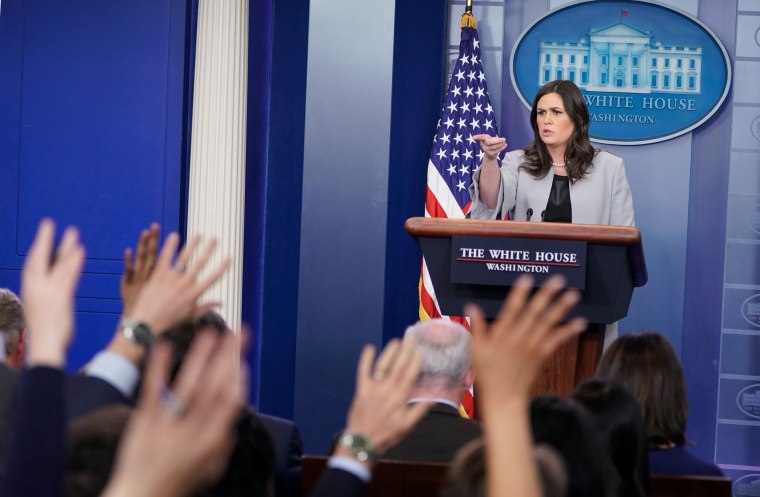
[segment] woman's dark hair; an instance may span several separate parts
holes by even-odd
[[[534,99],[530,115],[530,121],[534,134],[534,140],[524,150],[525,155],[521,168],[538,179],[543,178],[552,168],[552,158],[546,146],[540,137],[537,121],[537,106],[540,99],[546,95],[552,93],[558,94],[562,99],[565,111],[574,124],[574,129],[568,141],[564,159],[568,176],[572,183],[582,178],[597,152],[589,140],[588,129],[590,121],[590,115],[582,94],[578,88],[573,82],[566,80],[556,80],[545,84],[539,90]]]
[[[592,418],[585,408],[575,401],[550,395],[535,397],[531,403],[530,412],[534,444],[545,443],[558,451],[566,466],[568,477],[567,497],[607,497],[615,495],[619,484],[619,478],[595,431]]]
[[[688,410],[688,405],[684,375],[681,365],[671,345],[664,336],[656,332],[638,332],[623,335],[613,342],[603,356],[597,370],[597,377],[615,380],[625,386],[635,399],[640,408],[647,431],[650,447],[674,444],[682,447],[686,442],[685,434]]]
[[[648,493],[649,470],[647,434],[638,405],[626,388],[616,382],[610,380],[592,379],[581,384],[572,392],[570,397],[585,407],[593,415],[596,431],[606,448],[608,454],[618,473],[620,480],[618,497],[645,497]]]
[[[182,365],[193,344],[197,334],[203,330],[210,329],[215,331],[221,335],[230,331],[223,317],[213,310],[195,318],[181,323],[163,333],[158,340],[170,343],[172,347],[173,351],[172,361],[170,366],[169,379],[169,385],[172,385],[178,375]],[[142,383],[144,376],[141,374],[133,399],[138,399],[142,391]],[[144,370],[145,364],[140,367]]]
[[[160,340],[168,342],[172,344],[174,352],[170,370],[169,383],[172,384],[176,378],[195,339],[199,332],[208,329],[212,329],[221,335],[229,331],[229,329],[223,317],[214,311],[209,311],[204,314],[189,321],[184,322],[168,330],[160,336]]]

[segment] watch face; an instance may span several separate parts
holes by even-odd
[[[372,448],[370,444],[364,439],[360,439],[354,446],[354,452],[358,460],[364,462],[370,459],[370,452]]]
[[[364,436],[357,434],[345,434],[341,440],[341,444],[355,456],[359,461],[364,462],[374,460],[374,448],[371,442]]]
[[[153,341],[153,335],[148,325],[140,323],[133,329],[134,333],[134,337],[136,342],[142,345],[148,346],[152,345]]]
[[[153,333],[149,325],[145,323],[126,321],[122,323],[123,334],[132,342],[147,347],[151,346],[154,340]]]

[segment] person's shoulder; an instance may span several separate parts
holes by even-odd
[[[517,162],[518,163],[522,162],[525,156],[524,149],[517,149],[506,153],[504,157],[503,161]]]
[[[620,157],[609,152],[605,150],[597,150],[593,160],[594,165],[614,166],[621,167],[623,166],[623,159]]]
[[[525,155],[523,149],[518,149],[506,153],[503,158],[501,162],[501,167],[504,168],[505,167],[513,169],[518,169],[520,165],[524,162]]]
[[[593,159],[591,167],[587,169],[586,173],[598,177],[596,178],[602,177],[611,180],[616,177],[619,173],[625,169],[623,159],[620,157],[604,150],[597,150]]]
[[[724,476],[722,470],[714,463],[700,458],[691,453],[689,450],[684,447],[682,449],[694,469],[695,474],[706,476]]]
[[[430,419],[435,418],[452,426],[463,427],[480,432],[483,429],[481,423],[472,419],[464,417],[460,414],[459,410],[443,403],[434,403],[428,412],[426,418]]]
[[[278,426],[291,428],[295,426],[294,422],[285,418],[279,417],[272,415],[266,414],[259,412],[254,413],[260,420],[266,424],[274,425]]]
[[[18,374],[15,370],[3,363],[0,363],[0,384],[4,384],[11,383],[15,384]]]
[[[650,463],[650,467],[652,474],[678,474],[708,476],[723,476],[721,469],[711,462],[703,460],[695,456],[685,447],[676,447],[668,450],[651,449],[649,453]]]
[[[275,440],[289,440],[295,438],[300,440],[301,435],[297,425],[293,421],[283,418],[258,412],[254,413],[258,419],[267,429]]]

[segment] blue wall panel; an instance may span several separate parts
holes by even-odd
[[[725,284],[760,285],[760,251],[758,251],[758,243],[746,242],[734,242],[726,244],[725,263]]]
[[[260,411],[293,419],[301,218],[301,204],[309,10],[309,0],[274,0],[268,27],[258,24],[261,30],[269,29],[269,39],[259,38],[259,43],[269,45],[271,62],[259,50],[256,64],[272,64],[268,71],[271,79],[260,76],[253,81],[251,91],[256,93],[254,106],[266,106],[267,115],[260,109],[259,117],[268,119],[259,129],[250,124],[248,173],[262,180],[264,184],[252,185],[249,181],[246,196],[246,222],[244,302],[243,317],[259,332],[260,341],[252,359],[259,376],[259,390],[256,402]],[[251,15],[260,16],[261,12],[252,10]],[[265,92],[267,102],[259,102]]]
[[[757,462],[760,458],[760,425],[756,426],[752,426],[733,424],[719,424],[717,428],[717,436],[716,459],[723,464],[738,466],[744,466],[757,465]],[[744,493],[737,495],[741,497],[748,496],[753,494]]]
[[[402,335],[405,327],[418,320],[419,295],[418,286],[422,255],[418,246],[404,229],[405,220],[414,216],[424,216],[425,195],[431,142],[442,107],[445,72],[446,11],[440,0],[420,0],[411,9],[403,2],[397,2],[394,31],[393,90],[391,113],[388,204],[386,244],[384,315],[384,341]]]
[[[383,331],[384,288],[387,221],[388,181],[395,3],[366,0],[340,3],[322,0],[310,2],[308,62],[305,115],[303,177],[295,383],[295,419],[303,429],[306,450],[322,452],[328,449],[332,433],[341,428],[353,393],[355,364],[364,343],[381,344]]]
[[[252,338],[248,356],[250,367],[250,397],[253,405],[259,405],[258,399],[260,372],[261,328],[263,285],[262,286],[265,234],[266,169],[268,150],[267,144],[269,127],[272,27],[272,0],[258,2],[257,8],[249,11],[248,84],[247,144],[245,184],[244,236],[242,312],[242,321],[252,327]]]
[[[420,252],[402,227],[409,216],[423,215],[426,168],[432,135],[440,112],[444,62],[446,2],[424,1],[418,5],[363,3],[349,7],[311,1],[302,204],[294,414],[303,431],[307,452],[325,452],[333,434],[345,424],[345,414],[353,392],[355,368],[361,346],[368,342],[378,345],[403,332],[403,327],[417,319],[417,284],[420,266]]]
[[[185,148],[186,58],[187,35],[186,2],[181,0],[143,0],[121,3],[82,0],[63,2],[48,0],[4,0],[0,17],[0,69],[2,76],[0,132],[1,197],[0,232],[4,242],[0,251],[0,284],[18,290],[18,271],[41,217],[52,216],[60,225],[75,224],[80,228],[87,252],[84,274],[77,296],[79,337],[71,352],[71,368],[81,366],[112,334],[121,306],[117,295],[124,247],[134,244],[140,230],[154,220],[161,223],[165,231],[178,229],[180,180]]]
[[[760,363],[757,359],[760,355],[760,336],[755,335],[723,334],[720,352],[721,358],[721,374],[751,375],[760,377]]]
[[[698,442],[693,452],[705,459],[723,462],[715,458],[716,420],[720,346],[722,288],[725,250],[726,217],[728,206],[728,165],[730,161],[731,107],[733,96],[730,92],[721,109],[702,126],[692,133],[693,137],[687,247],[687,272],[684,285],[685,293],[683,335],[681,358],[686,376],[690,404],[688,437]],[[701,1],[699,16],[721,40],[732,60],[735,54],[734,47],[737,1],[731,0],[722,3]]]

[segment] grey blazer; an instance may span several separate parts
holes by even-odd
[[[626,226],[634,226],[634,214],[632,197],[622,158],[601,150],[596,156],[586,174],[582,179],[570,185],[570,192],[572,208],[572,223],[577,224],[592,224]],[[546,208],[553,181],[553,174],[549,173],[544,178],[538,179],[518,167],[523,161],[524,154],[522,150],[508,152],[502,160],[500,189],[496,209],[490,209],[480,201],[479,186],[480,168],[474,173],[470,193],[472,201],[470,212],[473,219],[496,219],[498,215],[505,219],[508,212],[512,220],[525,221],[528,209],[534,210],[530,221],[541,222],[541,214]]]

